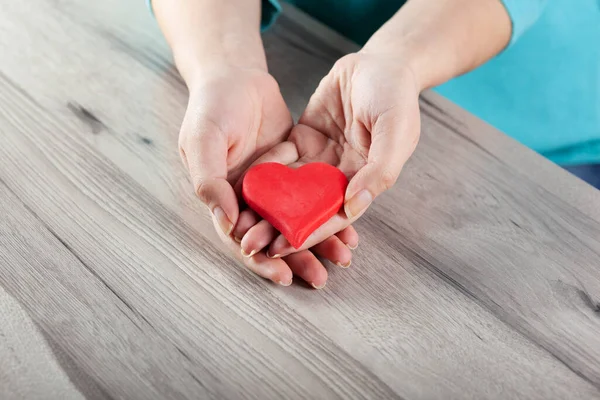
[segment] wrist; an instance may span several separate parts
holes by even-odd
[[[192,85],[199,71],[217,65],[229,65],[244,68],[260,68],[266,70],[266,59],[260,34],[261,0],[152,0],[155,15],[168,43],[171,47],[177,68],[188,86]]]
[[[417,0],[407,2],[396,14],[374,34],[365,47],[366,51],[372,51],[399,55],[408,63],[418,78],[421,89],[439,85],[457,76],[465,73],[479,66],[505,48],[510,38],[511,24],[509,16],[502,2],[494,0]]]
[[[426,55],[411,43],[398,41],[392,42],[373,36],[360,51],[360,53],[372,56],[381,57],[397,65],[397,67],[409,72],[413,77],[418,90],[421,91],[434,85],[435,78],[429,68],[429,63],[426,59]]]
[[[208,75],[217,73],[221,70],[240,69],[267,71],[266,57],[260,36],[257,32],[255,37],[246,36],[241,38],[237,35],[225,35],[219,40],[208,40],[191,47],[174,48],[173,53],[178,70],[189,88],[194,87]]]

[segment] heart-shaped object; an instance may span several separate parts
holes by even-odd
[[[244,177],[242,190],[243,198],[250,207],[275,228],[282,233],[294,248],[300,248],[304,242],[314,231],[338,212],[343,204],[344,196],[348,181],[344,174],[337,168],[325,163],[310,163],[294,169],[279,163],[263,163],[252,167]]]

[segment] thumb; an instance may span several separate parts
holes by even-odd
[[[216,221],[225,235],[229,236],[239,216],[239,204],[233,188],[227,180],[228,169],[227,164],[228,148],[227,137],[215,126],[209,126],[201,128],[196,132],[182,130],[180,142],[180,153],[183,161],[189,171],[195,192],[198,198],[208,207]]]
[[[418,141],[420,126],[420,122],[417,109],[417,118],[410,118],[405,114],[399,113],[392,108],[379,116],[372,126],[371,141],[367,163],[354,176],[350,181],[346,191],[344,208],[348,219],[354,219],[361,215],[370,205],[375,198],[394,185],[404,165],[414,150]]]

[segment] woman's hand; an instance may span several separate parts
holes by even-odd
[[[340,232],[345,235],[350,224],[361,216],[375,198],[394,184],[403,166],[415,149],[420,135],[420,119],[418,101],[420,86],[415,74],[401,58],[383,56],[366,52],[347,55],[338,61],[316,90],[298,124],[294,127],[288,140],[263,156],[264,160],[281,162],[296,167],[306,163],[320,161],[336,166],[349,177],[349,185],[346,191],[344,209],[313,233],[299,250],[305,250]],[[273,228],[264,221],[246,233],[242,240],[242,249],[247,242],[255,246],[265,245],[265,238],[274,239],[267,252],[274,257],[284,257],[296,251],[282,235],[277,235]],[[322,274],[323,265],[315,265],[313,274]]]
[[[179,137],[179,149],[182,161],[189,171],[195,193],[208,207],[212,213],[216,227],[229,236],[239,216],[239,206],[237,196],[232,186],[252,163],[265,152],[285,140],[292,126],[293,121],[274,78],[262,69],[245,69],[220,65],[203,71],[190,87],[189,103],[182,125]]]

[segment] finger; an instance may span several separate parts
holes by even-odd
[[[361,215],[376,197],[393,186],[397,179],[403,166],[415,149],[418,139],[420,126],[418,110],[409,110],[405,113],[400,113],[392,108],[380,115],[374,123],[372,129],[372,140],[368,156],[368,163],[359,170],[351,180],[346,191],[344,208],[347,216],[352,219]]]
[[[268,279],[280,285],[285,286],[291,285],[293,276],[292,270],[283,259],[271,259],[266,256],[264,252],[260,252],[251,257],[244,257],[243,263],[252,271],[263,278]]]
[[[294,274],[298,276],[310,284],[316,289],[322,289],[326,283],[328,274],[325,268],[312,252],[305,250],[300,252],[292,254],[284,258],[285,261]]]
[[[240,243],[246,232],[260,221],[260,217],[256,213],[249,209],[248,209],[241,212],[238,218],[237,224],[236,224],[232,233],[233,238],[236,242]]]
[[[283,235],[279,235],[271,244],[267,253],[267,255],[273,258],[283,257],[290,254],[303,250],[308,249],[323,241],[333,235],[349,226],[352,221],[347,219],[342,211],[334,216],[310,235],[299,249],[295,249]]]
[[[194,189],[197,196],[210,210],[216,218],[221,229],[227,236],[231,233],[239,215],[239,207],[236,195],[232,187],[227,180],[228,169],[227,165],[228,145],[226,136],[222,133],[216,125],[204,122],[196,123],[189,123],[184,121],[180,138],[180,152],[183,162],[188,166]]]
[[[309,248],[303,246],[299,249],[295,249],[284,236],[280,234],[271,244],[268,249],[266,253],[269,258],[278,258],[283,257],[296,252],[308,249]]]
[[[359,237],[358,233],[352,225],[351,225],[336,234],[337,237],[347,246],[352,250],[356,249],[358,247]]]
[[[286,262],[281,259],[274,259],[268,258],[264,252],[258,253],[250,257],[243,257],[241,254],[241,249],[240,245],[232,240],[231,236],[226,236],[219,230],[217,230],[220,238],[237,259],[241,261],[250,270],[263,278],[268,279],[280,285],[285,286],[291,286],[293,274]],[[217,222],[213,216],[213,222],[216,228]]]
[[[248,231],[243,237],[241,241],[241,253],[246,257],[251,257],[260,251],[275,239],[278,233],[267,220],[262,220],[249,229]]]
[[[336,236],[333,236],[314,246],[311,250],[318,256],[326,259],[343,268],[347,268],[351,265],[352,253],[350,249]]]
[[[251,166],[268,162],[276,162],[287,165],[292,163],[298,160],[298,154],[297,149],[294,143],[286,141],[275,146],[256,160]]]
[[[286,141],[275,146],[253,162],[248,169],[255,165],[256,165],[268,162],[275,162],[287,165],[296,162],[298,159],[298,154],[297,149],[294,143]],[[235,188],[236,193],[241,193],[242,182],[247,170],[245,171],[236,183]]]

